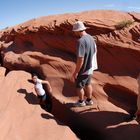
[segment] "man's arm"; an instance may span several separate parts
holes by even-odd
[[[49,91],[51,94],[52,90],[51,86],[49,82],[45,80],[42,80],[42,84],[46,84],[47,86],[48,91]]]
[[[76,67],[73,75],[74,79],[76,79],[79,72],[83,64],[84,60],[84,58],[83,57],[79,57],[77,58]]]

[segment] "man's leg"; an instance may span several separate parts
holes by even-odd
[[[86,85],[85,88],[86,97],[87,97],[86,101],[86,105],[92,105],[93,104],[92,97],[92,85],[90,84],[88,85]]]
[[[76,88],[76,91],[80,101],[83,101],[84,99],[84,92],[83,88]]]
[[[85,92],[84,91],[84,87],[83,89],[84,85],[84,81],[82,80],[84,80],[84,76],[79,75],[78,77],[77,75],[77,78],[75,82],[76,82],[76,92],[79,98],[78,102],[74,104],[76,105],[74,106],[85,106],[86,105],[84,99]]]
[[[90,84],[88,85],[86,85],[85,88],[86,97],[89,99],[93,98],[92,97],[92,90],[93,92],[92,85]]]
[[[75,103],[74,106],[81,107],[82,107],[86,105],[84,99],[84,89],[82,88],[76,88],[76,92],[79,98],[78,102]]]

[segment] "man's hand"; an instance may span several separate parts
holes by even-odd
[[[84,58],[82,57],[78,57],[77,59],[76,66],[75,70],[73,74],[72,81],[76,81],[74,80],[77,79],[78,74],[83,64]]]

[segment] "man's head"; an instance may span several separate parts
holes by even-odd
[[[82,33],[85,32],[86,28],[84,24],[82,24],[84,23],[80,21],[76,21],[73,25],[73,27],[72,32],[73,30],[76,36],[81,36]]]
[[[39,77],[35,74],[33,74],[32,77],[33,82],[36,83],[38,78]]]

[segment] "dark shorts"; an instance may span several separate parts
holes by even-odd
[[[45,94],[42,96],[38,95],[38,99],[41,101],[45,101],[47,97],[47,95]]]
[[[92,75],[78,75],[76,81],[75,79],[76,84],[76,88],[83,88],[91,83],[91,81]]]
[[[44,94],[43,96],[39,96],[38,94],[39,103],[42,109],[44,109],[48,112],[51,112],[52,108],[52,101],[51,96],[48,96],[48,94]]]

